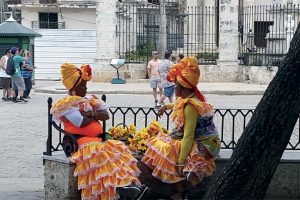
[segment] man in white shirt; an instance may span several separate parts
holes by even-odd
[[[3,89],[3,95],[2,100],[5,101],[11,100],[11,76],[10,76],[6,73],[6,69],[7,63],[8,60],[11,55],[11,53],[10,49],[8,49],[5,51],[5,55],[1,57],[0,64],[0,84],[2,85]]]
[[[153,51],[152,54],[152,59],[148,62],[147,69],[148,76],[150,79],[150,86],[153,90],[153,93],[152,91],[155,101],[155,107],[159,107],[160,106],[158,102],[157,93],[157,88],[159,88],[159,94],[161,97],[163,90],[161,83],[161,79],[159,74],[158,69],[160,62],[160,61],[158,58],[158,53],[157,51]]]

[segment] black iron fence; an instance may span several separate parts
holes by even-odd
[[[172,50],[174,55],[181,53],[187,56],[196,56],[201,64],[215,64],[218,57],[218,14],[217,16],[218,10],[214,7],[189,7],[186,9],[181,8],[178,4],[166,4],[167,49]],[[118,7],[117,14],[116,36],[117,44],[117,53],[120,58],[125,58],[127,62],[131,63],[148,62],[151,56],[151,52],[158,49],[159,41],[160,13],[159,5],[152,4],[144,5],[137,5],[123,4]]]
[[[239,23],[239,57],[241,64],[259,66],[275,66],[279,64],[286,54],[289,48],[291,40],[299,22],[299,17],[300,9],[299,4],[287,4],[283,5],[277,4],[271,5],[260,5],[244,7],[244,8],[240,10]]]
[[[254,110],[248,109],[216,109],[215,112],[214,121],[219,133],[221,141],[221,149],[235,149],[237,142],[251,118]],[[103,123],[104,130],[117,125],[121,123],[128,125],[132,123],[137,127],[137,131],[149,125],[152,120],[157,120],[161,125],[169,130],[173,128],[172,122],[170,124],[171,115],[172,111],[166,111],[164,115],[160,118],[158,117],[156,109],[152,108],[130,107],[110,107],[109,110],[110,115],[110,119]],[[48,130],[47,149],[45,153],[47,155],[51,155],[52,152],[62,150],[62,141],[63,133],[60,131],[57,132],[56,129],[52,129],[52,114],[51,116],[50,111],[52,104],[52,98],[48,98]],[[286,148],[288,150],[300,150],[300,115],[291,137],[289,143]]]

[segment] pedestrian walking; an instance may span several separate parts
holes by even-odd
[[[29,59],[31,55],[29,51],[25,51],[24,55],[23,56],[28,58],[28,60],[24,61],[24,62],[21,66],[21,74],[24,80],[25,85],[24,98],[26,99],[30,99],[31,97],[29,95],[32,88],[32,73],[34,70],[35,69],[33,65],[32,67],[32,63]]]
[[[20,64],[21,65],[25,60],[29,60],[28,59],[25,55],[25,57],[21,57],[19,54],[19,52],[18,48],[12,46],[11,51],[13,58],[13,62],[15,71],[13,75],[11,76],[12,84],[12,92],[13,100],[11,100],[15,103],[22,102],[28,102],[24,97],[25,85],[24,80],[21,74]],[[20,97],[20,99],[17,99],[16,90],[17,90]]]
[[[167,80],[167,76],[170,70],[171,65],[174,64],[170,59],[171,59],[172,52],[170,51],[166,51],[164,57],[164,58],[160,63],[158,71],[161,78],[161,82],[163,89],[163,93],[160,98],[159,102],[159,106],[163,104],[166,97],[168,98],[170,103],[173,103],[174,87],[175,84]]]
[[[157,95],[157,88],[159,88],[159,94],[161,97],[163,90],[161,84],[161,79],[159,74],[158,69],[160,62],[157,51],[153,51],[152,54],[152,58],[148,63],[147,68],[148,76],[150,79],[150,86],[153,90],[153,94],[155,102],[155,107],[158,107],[159,105]]]
[[[5,101],[11,100],[11,76],[6,73],[6,68],[8,59],[11,57],[11,51],[12,50],[8,49],[5,51],[5,55],[1,57],[0,66],[0,84],[1,84],[3,89],[3,93],[2,100]]]

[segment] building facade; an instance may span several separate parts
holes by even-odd
[[[21,0],[12,7],[20,10],[22,24],[42,34],[43,38],[36,39],[36,63],[41,67],[37,71],[37,78],[46,79],[59,79],[59,65],[63,62],[72,62],[76,64],[85,63],[94,63],[96,71],[109,71],[109,67],[100,67],[99,62],[106,60],[104,65],[109,65],[108,60],[114,58],[125,58],[128,65],[135,63],[144,64],[150,59],[151,51],[158,49],[159,44],[160,10],[161,5],[165,1],[167,41],[167,49],[172,50],[175,55],[181,53],[187,56],[197,56],[200,65],[219,66],[234,66],[238,65],[253,66],[277,66],[286,54],[291,40],[299,20],[299,6],[300,0],[239,0],[226,1],[212,0],[122,0],[103,1],[93,0]],[[231,80],[240,80],[239,77]],[[51,60],[46,64],[45,60]],[[95,80],[103,80],[96,77]]]

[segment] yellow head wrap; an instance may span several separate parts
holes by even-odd
[[[197,58],[193,57],[185,57],[177,64],[171,66],[167,79],[168,81],[173,82],[177,82],[184,87],[194,89],[194,92],[200,101],[205,102],[205,98],[202,93],[198,90],[197,85],[199,81],[200,77],[200,70],[198,65]]]
[[[192,88],[196,87],[199,81],[200,77],[200,71],[197,60],[195,57],[184,57],[179,63],[172,66],[171,65],[170,71],[168,76],[168,80],[172,82],[176,82],[176,81],[181,85],[186,88]]]
[[[82,65],[80,70],[78,67],[77,69],[76,65],[68,63],[65,63],[61,65],[61,71],[62,81],[64,85],[69,91],[75,88],[81,81],[82,80],[90,81],[92,78],[92,70],[90,66],[85,64]]]

